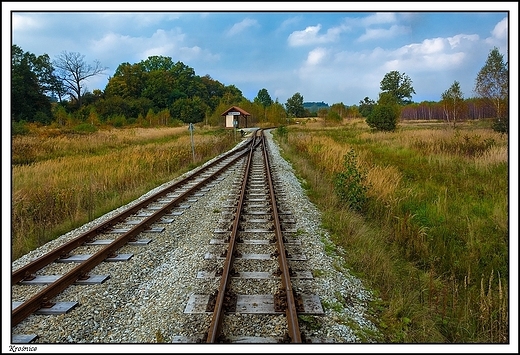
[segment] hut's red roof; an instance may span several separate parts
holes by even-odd
[[[240,112],[241,115],[246,116],[250,116],[250,114],[246,111],[242,109],[241,108],[236,106],[232,106],[223,113],[222,112],[221,116],[226,116],[228,112],[234,111],[236,112]]]

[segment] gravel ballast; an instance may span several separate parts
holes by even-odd
[[[173,217],[173,222],[160,225],[166,229],[159,233],[146,233],[152,242],[143,246],[124,246],[117,253],[133,253],[132,258],[125,262],[105,262],[90,271],[92,275],[110,275],[109,280],[97,285],[73,285],[56,297],[55,301],[75,301],[80,304],[65,315],[32,315],[11,329],[13,334],[35,334],[39,337],[33,343],[26,345],[44,348],[48,344],[67,344],[68,351],[81,352],[96,352],[100,349],[93,345],[79,348],[76,344],[119,345],[121,347],[105,351],[120,351],[123,343],[127,352],[177,351],[171,347],[178,347],[179,351],[207,351],[207,344],[151,344],[160,342],[170,343],[178,337],[189,337],[204,333],[211,316],[206,314],[184,314],[188,298],[194,294],[210,293],[218,287],[218,279],[197,279],[197,272],[205,268],[204,256],[210,249],[210,239],[215,238],[213,233],[218,226],[234,180],[239,177],[240,170],[238,166],[234,171],[227,173],[203,196],[199,196],[184,209],[182,215]],[[306,256],[305,267],[315,273],[314,280],[296,280],[293,287],[298,291],[319,295],[326,315],[313,317],[300,326],[308,337],[336,344],[376,342],[372,337],[378,331],[367,315],[367,304],[373,297],[358,278],[352,276],[343,266],[340,256],[325,251],[324,243],[331,244],[327,232],[320,227],[320,213],[305,194],[289,163],[283,159],[270,133],[266,132],[273,167],[285,193],[284,203],[293,213],[296,222],[294,226],[300,232],[298,236]],[[75,237],[111,216],[174,183],[177,179],[157,188],[133,202],[62,236],[12,262],[12,271]],[[23,301],[29,297],[28,286],[14,285],[12,289],[12,301]],[[246,315],[233,317],[231,327],[242,329],[252,326]],[[67,264],[56,264],[51,267],[54,274],[64,274],[71,266]],[[82,253],[94,253],[97,247],[83,247]],[[254,345],[228,345],[244,346],[243,351]],[[39,286],[30,286],[34,292]],[[188,172],[178,179],[192,174]]]

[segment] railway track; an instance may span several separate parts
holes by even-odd
[[[296,231],[291,228],[293,217],[291,212],[284,211],[270,167],[268,151],[263,135],[259,135],[260,142],[250,152],[241,178],[236,185],[236,190],[232,192],[222,219],[223,228],[215,230],[215,238],[210,242],[214,250],[205,255],[206,260],[216,260],[207,269],[198,272],[198,278],[220,278],[219,287],[211,294],[194,294],[188,301],[185,313],[211,313],[211,319],[207,332],[201,336],[183,337],[176,337],[173,342],[244,343],[292,343],[313,342],[301,333],[297,315],[305,314],[320,315],[324,314],[318,295],[297,294],[292,287],[291,278],[312,278],[312,273],[308,271],[294,271],[290,263],[300,263],[305,261],[305,257],[299,249],[300,243],[292,236]],[[270,336],[259,336],[255,334],[247,334],[247,330],[234,328],[237,323],[233,318],[243,318],[247,314],[248,322],[255,325],[254,329],[265,328],[267,323],[273,323]]]
[[[146,198],[98,225],[12,272],[12,287],[17,289],[12,308],[12,343],[125,342],[127,338],[131,342],[208,343],[325,343],[342,341],[350,336],[340,329],[329,331],[316,328],[334,323],[322,307],[341,293],[349,292],[341,286],[324,290],[323,285],[333,285],[333,281],[312,278],[316,268],[326,268],[314,238],[294,226],[309,224],[282,187],[285,177],[271,167],[268,146],[261,132],[256,132],[241,146],[174,184]],[[45,324],[59,328],[59,332],[47,331]],[[313,266],[307,266],[309,251]],[[328,334],[342,333],[333,340]],[[119,271],[118,265],[124,266],[126,274]],[[38,341],[38,331],[44,332]]]

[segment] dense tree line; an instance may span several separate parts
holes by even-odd
[[[221,114],[232,105],[240,106],[252,114],[251,123],[265,121],[286,123],[288,111],[277,99],[273,101],[265,88],[261,89],[252,103],[244,97],[241,92],[235,85],[225,85],[207,75],[197,76],[194,69],[179,61],[175,63],[170,57],[160,56],[151,56],[140,62],[132,64],[127,62],[120,64],[108,82],[104,90],[95,90],[91,92],[84,90],[85,79],[103,73],[106,69],[97,61],[88,65],[82,54],[63,52],[52,62],[47,54],[39,57],[24,51],[18,46],[12,45],[12,74],[11,117],[13,125],[31,122],[46,125],[52,123],[62,126],[75,126],[87,123],[93,126],[102,125],[122,126],[127,125],[136,125],[145,126],[203,122],[215,125],[223,124]],[[298,92],[290,100],[290,114],[298,118],[304,113],[299,106],[303,98]]]
[[[443,102],[425,101],[419,103],[413,103],[403,106],[400,115],[400,119],[405,120],[444,120],[449,122],[449,118],[446,118],[445,108]],[[495,116],[496,112],[494,108],[487,100],[480,98],[468,98],[470,99],[465,99],[460,103],[461,107],[459,113],[458,120],[462,121],[469,120],[473,120],[487,118],[491,118]]]
[[[497,117],[503,122],[508,122],[508,72],[507,65],[496,48],[491,51],[487,61],[477,77],[475,87],[476,98],[465,99],[457,81],[440,95],[440,102],[413,103],[412,96],[415,92],[411,78],[397,71],[388,72],[380,82],[381,93],[376,101],[366,97],[356,105],[348,106],[338,103],[312,111],[305,107],[303,96],[298,92],[289,98],[285,104],[273,100],[265,88],[260,89],[252,102],[245,98],[235,85],[225,85],[207,75],[199,77],[194,69],[179,61],[175,62],[170,57],[153,56],[134,64],[126,62],[119,65],[103,90],[85,91],[84,86],[86,79],[104,73],[105,69],[98,60],[89,65],[82,54],[63,51],[53,62],[46,54],[39,56],[23,51],[18,45],[13,45],[11,68],[12,77],[11,98],[11,117],[13,125],[34,122],[45,125],[54,124],[61,126],[102,125],[123,126],[128,125],[149,126],[204,122],[213,125],[223,125],[221,114],[232,105],[239,106],[252,114],[248,121],[252,124],[263,122],[282,124],[293,118],[318,116],[330,121],[340,121],[346,118],[365,117],[369,125],[377,129],[394,130],[399,119],[440,119],[455,123],[461,120]]]
[[[152,56],[136,64],[124,63],[118,66],[114,74],[109,80],[102,97],[94,106],[98,114],[104,117],[112,117],[123,116],[137,120],[149,114],[161,112],[167,110],[170,116],[186,123],[193,123],[205,121],[206,115],[214,111],[221,101],[231,104],[238,103],[243,99],[241,91],[232,85],[226,86],[207,75],[203,77],[196,75],[194,69],[181,62],[174,62],[170,57]]]

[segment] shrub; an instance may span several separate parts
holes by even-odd
[[[180,127],[184,126],[185,123],[179,119],[175,119],[177,118],[171,120],[171,124],[169,124],[173,127]]]
[[[342,118],[337,112],[331,111],[329,110],[326,117],[327,120],[341,122]]]
[[[372,111],[368,117],[367,116],[366,122],[370,127],[378,130],[387,131],[393,131],[396,129],[398,116],[398,109],[393,105],[378,105],[380,104],[374,106]]]
[[[285,142],[287,142],[288,134],[288,129],[284,126],[280,126],[275,130],[275,134],[281,139]]]
[[[97,130],[97,128],[93,125],[89,123],[81,123],[73,128],[75,132],[82,133],[89,133],[96,132]]]
[[[341,202],[346,204],[351,209],[359,212],[362,211],[367,201],[367,192],[368,188],[366,185],[366,176],[360,172],[357,166],[357,156],[354,150],[352,148],[344,157],[344,171],[335,174],[334,181],[334,189]]]
[[[12,121],[12,130],[11,134],[14,135],[25,135],[29,133],[29,128],[27,127],[27,123],[24,121],[20,121],[18,122]]]
[[[121,114],[117,115],[114,115],[110,117],[107,121],[107,123],[112,125],[112,126],[117,128],[119,127],[123,127],[126,123],[127,121],[125,116]]]
[[[497,120],[493,122],[492,127],[494,131],[501,133],[508,133],[508,119],[506,118],[498,118]]]

